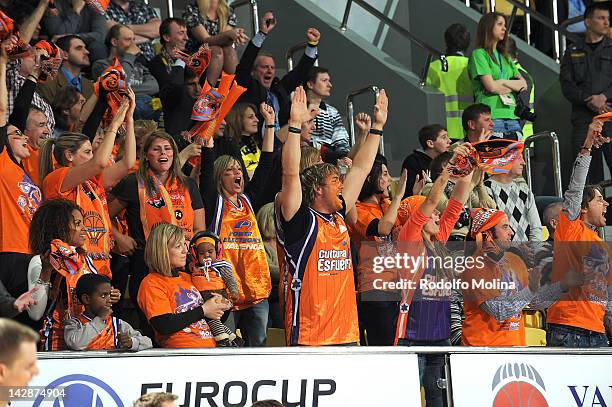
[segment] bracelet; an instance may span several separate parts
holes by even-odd
[[[592,147],[588,148],[583,145],[581,148],[581,150],[585,150],[589,152],[590,153],[592,149]]]
[[[265,124],[265,126],[263,126],[267,129],[272,129],[276,128],[276,125],[274,124]]]
[[[378,136],[383,136],[383,130],[371,129],[370,129],[369,133],[371,134],[380,135]]]
[[[35,282],[35,284],[37,284],[45,286],[49,286],[49,287],[51,286],[51,282],[50,281],[48,282],[43,281],[42,279],[38,278]]]
[[[33,80],[37,82],[38,81],[38,77],[34,76],[36,75],[30,74],[29,74],[27,78],[33,77],[31,78],[35,79]]]
[[[308,45],[312,47],[316,47],[318,45],[318,41],[308,41]]]
[[[289,126],[288,128],[288,132],[291,133],[301,134],[301,129],[295,127]]]

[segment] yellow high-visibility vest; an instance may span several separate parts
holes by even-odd
[[[442,71],[442,64],[440,60],[433,61],[429,68],[426,84],[437,89],[445,95],[446,123],[448,134],[451,139],[457,140],[465,138],[461,120],[463,110],[474,103],[474,97],[472,84],[467,71],[468,57],[456,55],[458,56],[447,56],[448,68],[447,72]]]

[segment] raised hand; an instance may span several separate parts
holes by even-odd
[[[398,183],[396,187],[395,194],[394,198],[403,199],[404,193],[405,195],[406,186],[408,175],[408,170],[404,168],[400,176]]]
[[[273,30],[277,23],[277,21],[272,11],[267,11],[263,16],[261,20],[260,27],[260,31],[264,33],[264,34],[268,34],[271,30]]]
[[[130,105],[130,101],[128,97],[124,97],[109,127],[110,131],[116,132],[121,126],[125,118],[128,111]]]
[[[587,135],[584,143],[584,147],[589,148],[594,147],[599,148],[602,144],[607,143],[611,140],[607,137],[602,136],[603,126],[603,122],[598,120],[594,120],[588,127]]]
[[[133,119],[134,112],[136,108],[136,97],[134,92],[132,88],[128,86],[127,93],[127,94],[129,102],[129,107],[126,116],[127,119]]]
[[[361,112],[355,116],[355,124],[359,130],[360,132],[365,133],[369,132],[371,125],[371,118],[367,113]]]
[[[275,113],[273,108],[263,101],[260,105],[260,111],[264,119],[266,125],[271,125],[275,124]]]
[[[385,125],[387,120],[388,112],[388,99],[385,90],[381,89],[376,99],[376,102],[374,108],[374,126],[381,127]]]
[[[317,45],[319,43],[320,39],[320,32],[315,28],[309,28],[306,33],[307,40],[309,44],[313,45]]]
[[[300,125],[307,122],[311,119],[311,114],[308,108],[306,94],[302,86],[298,86],[295,90],[292,97],[292,102],[290,114],[290,122]]]
[[[425,186],[430,180],[430,171],[428,170],[423,170],[421,173],[416,175],[415,182],[413,186],[412,191],[413,195],[420,195],[423,190]]]

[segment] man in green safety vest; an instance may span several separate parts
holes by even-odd
[[[437,89],[445,95],[446,125],[449,138],[456,140],[463,139],[464,135],[461,119],[463,110],[474,102],[472,83],[467,72],[468,59],[465,55],[470,43],[470,33],[464,25],[456,23],[448,27],[444,35],[446,46],[446,58],[447,64],[443,65],[441,60],[436,60],[430,64],[426,84]]]
[[[519,93],[518,96],[529,109],[532,115],[532,119],[535,120],[535,113],[534,109],[535,105],[535,84],[533,78],[526,69],[521,66],[518,60],[518,49],[513,38],[508,38],[508,53],[512,58],[520,74],[525,80],[527,84],[527,89]],[[519,117],[522,128],[523,140],[534,134],[533,122],[534,121]]]

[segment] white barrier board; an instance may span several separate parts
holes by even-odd
[[[39,360],[40,375],[31,382],[30,386],[65,386],[67,398],[60,404],[57,400],[13,402],[13,406],[48,407],[52,406],[75,407],[91,406],[116,407],[130,406],[144,392],[167,391],[178,394],[178,406],[215,406],[250,407],[255,400],[275,399],[289,406],[349,407],[362,406],[418,406],[420,401],[417,355],[411,354],[374,354],[338,351],[330,354],[295,353],[289,354],[226,354],[218,353],[210,355],[141,357],[137,356]]]
[[[508,406],[551,407],[597,407],[612,406],[612,355],[566,355],[486,354],[452,354],[450,358],[454,407],[497,407]]]

